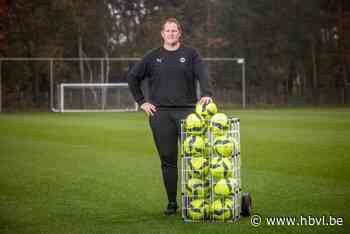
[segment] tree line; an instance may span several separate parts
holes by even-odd
[[[140,57],[149,49],[160,46],[161,40],[160,36],[161,22],[168,17],[174,17],[181,21],[184,29],[183,38],[184,43],[196,47],[203,57],[245,57],[247,78],[248,104],[286,104],[296,102],[317,104],[330,103],[344,103],[346,99],[345,87],[339,84],[337,77],[340,59],[335,16],[327,10],[325,1],[313,0],[309,1],[295,0],[288,1],[272,0],[134,0],[66,0],[56,1],[34,0],[13,0],[6,2],[6,13],[2,20],[2,30],[6,38],[6,46],[1,48],[1,57],[78,57],[82,58],[97,57],[105,58],[118,57]],[[19,94],[26,97],[25,105],[41,106],[40,99],[44,93],[49,91],[48,84],[48,68],[46,64],[26,62],[18,63],[2,62],[3,92],[3,101],[5,106],[13,106]],[[125,71],[120,64],[104,61],[103,68],[104,75],[100,74],[101,66],[92,61],[82,60],[72,68],[66,63],[56,64],[56,72],[64,77],[75,76],[76,81],[83,82],[97,81],[110,82],[115,81],[114,74]],[[239,75],[232,76],[232,64],[220,65],[208,63],[215,92],[218,97],[223,93],[240,92],[241,80]],[[218,100],[231,101],[221,96]],[[240,102],[233,98],[231,102]]]

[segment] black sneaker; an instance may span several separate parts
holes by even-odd
[[[171,202],[169,203],[168,204],[168,205],[164,212],[164,214],[168,216],[171,215],[175,214],[178,208],[178,206],[176,202]]]

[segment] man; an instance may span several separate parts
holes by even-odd
[[[176,200],[178,175],[177,162],[178,139],[180,131],[180,120],[185,118],[188,114],[194,111],[194,107],[197,101],[196,94],[196,81],[199,80],[202,96],[199,101],[202,104],[211,102],[211,93],[208,80],[208,72],[200,57],[194,49],[182,45],[180,41],[182,30],[181,26],[177,20],[173,18],[169,18],[164,22],[161,34],[163,41],[163,46],[149,51],[144,57],[141,62],[134,66],[128,75],[128,80],[130,89],[136,101],[144,112],[149,116],[149,121],[153,136],[160,158],[164,183],[168,198],[168,204],[164,213],[167,215],[175,214],[178,207]],[[149,100],[146,101],[140,86],[141,82],[144,78],[149,78]]]

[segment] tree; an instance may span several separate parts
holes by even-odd
[[[297,84],[301,85],[313,87],[313,90],[317,90],[319,79],[317,68],[319,48],[320,30],[327,20],[327,16],[322,9],[319,1],[306,1],[296,0],[284,2],[276,0],[240,0],[234,1],[222,0],[221,3],[220,27],[217,32],[220,35],[227,38],[230,43],[220,51],[223,54],[239,56],[245,57],[248,61],[247,66],[249,82],[256,85],[263,86],[265,91],[266,100],[271,98],[271,94],[276,96],[281,87],[285,92],[285,96],[292,95],[293,85]],[[300,80],[305,82],[294,82]]]

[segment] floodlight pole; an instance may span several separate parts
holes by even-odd
[[[237,61],[238,64],[242,64],[242,107],[245,108],[246,108],[246,89],[245,72],[245,59],[243,58],[239,59]]]
[[[53,91],[54,93],[53,86],[53,61],[51,58],[49,61],[49,71],[50,87],[50,109],[53,110],[54,103],[53,96]]]
[[[63,101],[64,93],[64,84],[60,84],[60,111],[63,112],[64,112],[64,99]]]

